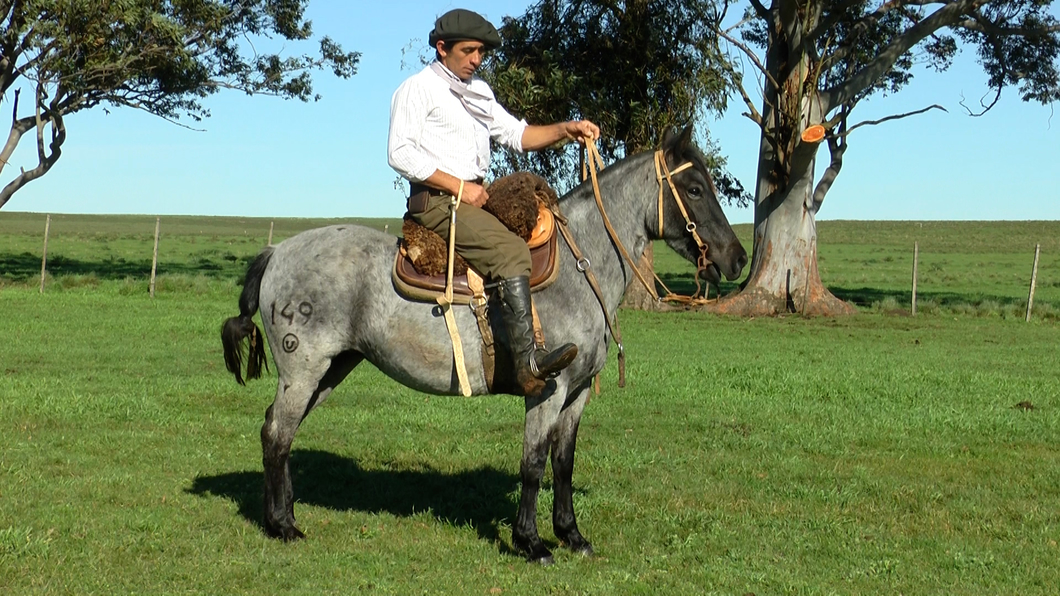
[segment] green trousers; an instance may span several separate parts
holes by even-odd
[[[526,242],[510,230],[492,215],[478,207],[463,203],[457,209],[455,251],[465,259],[486,281],[496,281],[521,276],[530,276],[531,258]],[[411,215],[415,221],[437,233],[448,243],[451,195],[431,196],[425,211]]]

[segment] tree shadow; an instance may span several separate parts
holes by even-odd
[[[828,286],[828,288],[837,298],[862,307],[869,307],[888,298],[892,298],[902,305],[910,305],[912,297],[911,290],[887,290],[876,288],[863,287],[859,288],[849,288]],[[958,305],[976,304],[988,301],[993,301],[999,304],[1014,304],[1020,306],[1026,306],[1026,300],[1009,296],[1003,296],[984,294],[972,294],[952,292],[933,292],[917,291],[918,303],[931,301],[941,307],[950,307]]]
[[[659,278],[672,293],[679,295],[691,295],[697,290],[696,285],[695,273],[662,273],[656,272]],[[740,285],[739,281],[731,282],[723,279],[718,285],[710,284],[710,296],[715,297],[737,291]],[[700,293],[705,292],[708,287],[708,282],[700,279]],[[657,288],[661,292],[661,288]]]
[[[62,275],[93,275],[104,280],[121,280],[127,278],[147,278],[151,273],[151,259],[129,260],[119,257],[109,257],[98,260],[82,260],[57,255],[47,258],[47,272],[53,276]],[[229,258],[221,257],[222,262],[202,258],[195,262],[180,263],[160,261],[155,272],[159,275],[170,274],[188,274],[219,278],[242,278],[242,274],[254,256],[239,258],[233,256]],[[26,252],[20,253],[0,253],[0,276],[15,281],[25,281],[39,277],[41,269],[41,256]]]
[[[317,450],[298,450],[291,453],[291,470],[296,502],[341,511],[384,513],[406,517],[429,511],[438,520],[457,526],[471,525],[482,539],[500,543],[499,527],[513,523],[517,502],[518,475],[488,467],[449,474],[433,470],[364,470],[352,459]],[[191,487],[186,492],[201,496],[217,496],[231,500],[238,505],[240,515],[262,528],[264,479],[261,471],[242,471],[195,478]]]

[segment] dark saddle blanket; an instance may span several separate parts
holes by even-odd
[[[527,241],[532,258],[531,288],[537,290],[547,286],[556,277],[557,232],[552,209],[557,203],[557,195],[540,176],[527,172],[519,172],[499,179],[488,187],[490,197],[483,209],[491,213],[515,233]],[[398,292],[410,299],[432,301],[445,291],[448,253],[448,240],[415,222],[406,214],[403,226],[403,235],[393,271],[393,281]],[[454,303],[468,303],[474,294],[469,286],[467,274],[468,264],[457,254],[454,264]]]

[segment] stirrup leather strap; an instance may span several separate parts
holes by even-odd
[[[468,378],[462,343],[454,315],[452,311],[453,295],[453,285],[455,250],[456,222],[457,213],[461,200],[465,182],[461,181],[458,194],[451,199],[450,210],[447,276],[446,289],[444,293],[436,299],[444,314],[444,317],[453,347],[454,359],[461,394],[466,397],[471,396],[471,390]]]

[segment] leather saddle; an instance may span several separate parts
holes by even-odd
[[[530,249],[532,264],[530,280],[532,291],[537,291],[546,287],[555,280],[557,273],[558,232],[553,213],[544,203],[539,201],[538,206],[537,223],[527,243]],[[432,302],[446,290],[446,274],[427,275],[418,271],[409,255],[409,250],[402,238],[395,261],[392,277],[395,288],[400,295],[412,300]],[[453,277],[454,304],[469,304],[474,294],[466,272]]]

